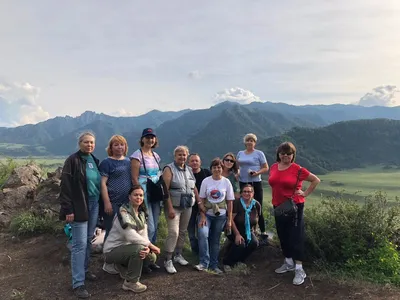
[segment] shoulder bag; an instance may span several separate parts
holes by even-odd
[[[297,186],[299,182],[302,167],[298,171],[297,178],[293,193],[291,197],[287,199],[282,203],[274,209],[274,215],[277,217],[297,217],[297,212],[298,208],[296,204],[293,199]]]

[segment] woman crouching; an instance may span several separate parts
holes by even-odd
[[[140,283],[139,280],[142,272],[143,264],[155,263],[156,259],[156,254],[160,254],[160,249],[151,243],[148,238],[145,212],[143,206],[144,193],[143,188],[139,185],[134,185],[129,192],[129,203],[121,206],[114,219],[113,224],[108,237],[105,242],[103,250],[106,263],[115,264],[117,270],[122,270],[123,267],[127,267],[127,271],[119,274],[125,279],[121,289],[132,291],[136,293],[144,292],[148,287]]]
[[[231,267],[235,266],[238,263],[245,263],[245,261],[258,246],[259,242],[254,234],[254,230],[261,214],[261,205],[254,198],[254,187],[250,184],[245,184],[242,190],[240,199],[235,200],[233,210],[232,235],[228,235],[228,239],[233,242],[229,249],[226,253],[223,262],[225,271],[229,271]]]

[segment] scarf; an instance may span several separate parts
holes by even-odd
[[[124,229],[128,226],[137,231],[143,230],[145,226],[145,216],[144,212],[139,211],[138,215],[133,209],[129,202],[128,204],[121,205],[118,216],[120,221],[121,227]]]
[[[249,206],[247,208],[243,198],[240,198],[240,201],[245,212],[245,223],[246,239],[246,243],[249,244],[252,238],[250,222],[250,215],[251,211],[256,204],[256,200],[252,199]]]

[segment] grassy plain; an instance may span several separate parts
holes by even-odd
[[[341,195],[350,199],[361,200],[366,196],[370,195],[377,191],[381,191],[387,194],[388,200],[392,202],[396,201],[396,197],[400,197],[400,168],[387,169],[382,166],[372,166],[364,168],[333,172],[324,175],[320,175],[321,183],[310,197],[307,199],[309,204],[313,204],[322,199],[322,197],[330,196],[337,197]],[[271,192],[267,183],[264,188],[264,201],[271,202]],[[305,182],[304,187],[309,186]]]

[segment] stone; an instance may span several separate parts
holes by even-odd
[[[12,188],[16,188],[24,186],[37,186],[42,179],[41,174],[42,171],[38,165],[32,164],[27,165],[18,167],[13,170],[11,174],[2,187],[3,189]]]

